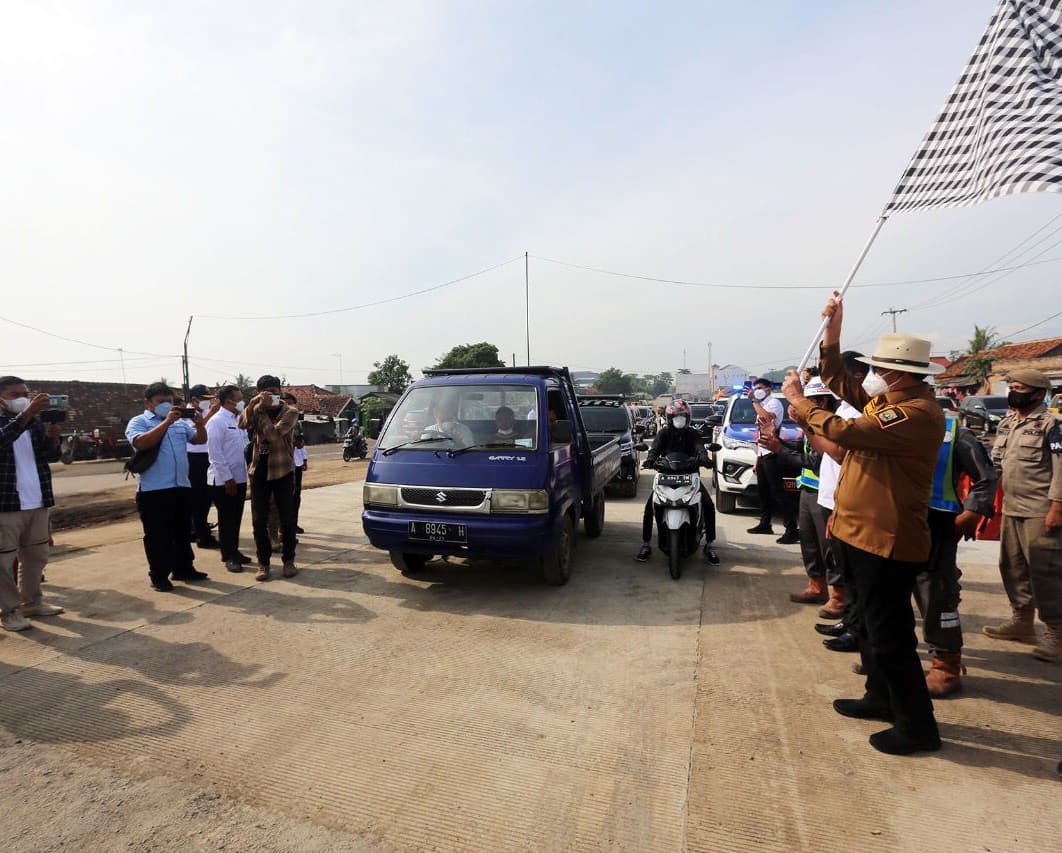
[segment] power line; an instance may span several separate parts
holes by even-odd
[[[789,291],[825,289],[829,285],[726,284],[722,283],[682,280],[622,272],[568,262],[535,255],[537,260],[571,268],[613,276],[657,283],[691,287],[742,290],[778,290]],[[916,279],[856,284],[851,285],[852,288],[886,287],[930,283],[992,275],[1003,272],[1011,272],[1028,267],[1062,261],[1060,256],[1008,267],[1003,267],[983,270],[975,273],[967,273]]]
[[[120,352],[123,348],[96,344],[51,332],[7,317],[0,316],[1,321],[42,334],[49,337],[92,348],[116,352]],[[158,358],[175,358],[180,357],[175,355],[128,350],[123,351],[137,355],[150,356]]]
[[[501,268],[523,258],[522,255],[443,283],[399,295],[357,305],[314,312],[280,315],[254,315],[248,316],[226,315],[195,315],[203,319],[248,321],[262,320],[302,319],[348,312],[395,302],[443,289],[483,275]]]
[[[1010,337],[1018,335],[1044,324],[1055,318],[1062,317],[1062,311],[1052,315],[1031,325],[1025,327],[1014,332],[1009,333],[1006,337]]]

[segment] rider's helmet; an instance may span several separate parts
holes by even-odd
[[[680,429],[688,427],[690,423],[691,415],[691,410],[689,404],[684,400],[680,399],[676,399],[666,406],[665,415],[669,427]],[[675,424],[675,418],[680,418],[680,423]]]

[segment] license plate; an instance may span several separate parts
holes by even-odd
[[[677,486],[688,485],[690,481],[689,475],[675,474],[661,474],[659,478],[659,483],[664,486]]]
[[[792,478],[783,478],[783,487],[785,491],[798,491],[798,484],[796,479]]]
[[[420,522],[409,521],[408,535],[409,539],[413,540],[459,544],[467,544],[467,525],[452,523]]]

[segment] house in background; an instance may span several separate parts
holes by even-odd
[[[983,393],[1001,395],[1007,394],[1006,376],[1011,371],[1024,368],[1033,368],[1045,373],[1055,389],[1062,387],[1062,338],[1056,337],[1011,344],[978,353],[977,357],[991,358],[992,364],[987,380],[983,382],[967,376],[966,370],[972,356],[962,355],[949,365],[945,372],[934,377],[935,383],[939,388],[952,388],[957,391],[973,394]]]
[[[302,428],[306,444],[315,444],[335,442],[346,432],[358,407],[356,400],[349,394],[336,393],[316,385],[303,385],[301,386],[285,386],[281,389],[295,396],[299,410],[303,413]]]
[[[31,380],[26,381],[32,391],[67,397],[66,420],[60,427],[64,435],[74,432],[88,433],[98,429],[103,437],[111,436],[122,437],[129,419],[144,412],[143,392],[145,385],[131,383],[58,380]]]

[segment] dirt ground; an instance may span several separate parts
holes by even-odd
[[[929,756],[891,758],[871,751],[866,739],[880,724],[839,718],[829,707],[833,697],[860,695],[851,656],[826,651],[814,631],[815,609],[790,603],[786,595],[803,582],[798,550],[745,534],[749,515],[721,516],[719,568],[692,561],[680,581],[672,581],[658,552],[648,564],[635,563],[646,478],[639,499],[609,501],[605,534],[595,541],[580,535],[573,579],[565,588],[546,588],[527,566],[434,561],[420,574],[405,577],[366,542],[360,527],[360,482],[313,489],[304,496],[299,577],[263,584],[221,568],[215,551],[198,556],[210,580],[158,595],[147,586],[138,522],[133,520],[63,532],[48,569],[47,596],[68,611],[21,634],[0,633],[0,788],[6,849],[25,851],[93,850],[772,851],[1027,851],[1057,848],[1062,668],[1033,660],[1027,647],[988,641],[979,630],[1007,612],[990,542],[963,545],[966,688],[957,698],[936,703],[945,749]]]
[[[112,523],[136,516],[136,509],[133,497],[136,488],[130,484],[120,487],[79,494],[66,501],[59,501],[51,516],[53,530],[62,531],[100,524]],[[367,465],[367,460],[356,460],[346,463],[340,458],[314,458],[303,476],[303,490],[309,490],[363,479]]]

